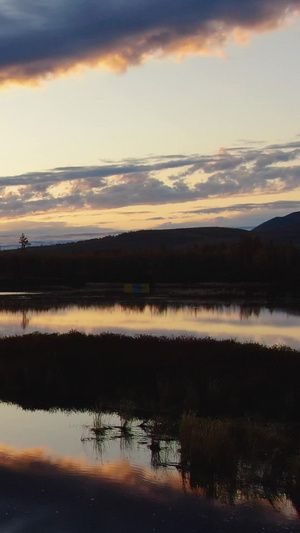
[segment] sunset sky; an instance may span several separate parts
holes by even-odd
[[[300,210],[300,0],[50,0],[0,0],[0,115],[1,119],[0,214],[0,246],[17,243],[19,234],[24,231],[32,242],[86,238],[137,229],[206,226],[252,227],[270,218]]]

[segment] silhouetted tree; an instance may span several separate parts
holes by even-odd
[[[19,239],[19,244],[21,244],[21,248],[24,249],[31,244],[28,239],[25,235],[26,234],[22,233]]]

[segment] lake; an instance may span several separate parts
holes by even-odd
[[[46,308],[35,302],[33,296],[23,295],[11,295],[4,297],[2,294],[0,314],[0,335],[16,335],[37,331],[46,333],[55,332],[63,333],[73,329],[90,334],[98,334],[104,332],[111,332],[131,335],[144,334],[172,336],[185,335],[199,337],[209,336],[217,339],[232,338],[242,342],[253,341],[268,345],[281,344],[300,350],[300,309],[274,308],[248,304],[201,303],[145,302],[138,300],[124,302],[108,301],[84,305],[69,303],[49,303]]]
[[[145,532],[175,533],[210,532],[268,532],[299,531],[299,521],[295,502],[282,488],[271,488],[258,478],[247,486],[235,473],[233,482],[202,475],[195,481],[188,472],[183,472],[179,467],[180,450],[179,443],[171,437],[160,440],[160,449],[152,447],[149,431],[141,426],[141,421],[134,419],[124,432],[120,418],[115,414],[102,414],[102,423],[105,430],[98,438],[90,431],[93,426],[93,414],[86,412],[63,412],[25,411],[12,405],[0,404],[1,433],[0,458],[1,485],[1,500],[0,529],[4,532],[83,532],[87,531],[109,533]]]
[[[239,450],[229,468],[221,432],[213,438],[213,447],[221,449],[221,470],[207,469],[205,465],[182,465],[182,444],[169,429],[159,425],[164,421],[132,418],[125,421],[115,412],[102,412],[100,404],[97,412],[24,410],[16,405],[1,403],[0,408],[0,446],[1,498],[0,531],[11,533],[41,531],[48,533],[82,533],[88,531],[106,533],[166,533],[269,532],[300,531],[299,520],[300,499],[292,478],[287,485],[288,472],[269,472],[269,457],[277,453],[277,448],[258,451],[258,456],[245,458]],[[268,344],[284,344],[300,349],[300,314],[298,309],[283,309],[241,304],[145,301],[138,299],[131,301],[106,301],[82,304],[71,302],[36,302],[34,296],[26,294],[1,295],[0,336],[21,335],[35,331],[49,333],[76,330],[88,333],[114,332],[128,335],[145,334],[171,336],[185,335],[198,337],[231,338]],[[272,436],[268,427],[266,443]]]

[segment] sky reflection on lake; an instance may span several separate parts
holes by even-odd
[[[72,329],[91,334],[98,334],[102,332],[112,332],[132,335],[137,334],[148,334],[172,336],[183,335],[190,335],[198,337],[210,336],[217,339],[228,338],[235,338],[241,341],[254,341],[269,345],[284,344],[300,350],[300,336],[299,332],[300,318],[299,313],[278,309],[269,309],[262,307],[242,307],[238,305],[161,305],[150,304],[140,305],[115,303],[105,305],[80,307],[72,305],[62,308],[55,308],[48,310],[29,309],[25,311],[11,310],[0,311],[0,336],[28,333],[38,331],[47,333],[54,332],[65,333]]]
[[[88,413],[64,412],[24,411],[12,405],[0,404],[0,479],[0,530],[10,532],[47,531],[53,533],[59,531],[69,532],[98,531],[105,533],[145,532],[176,533],[201,531],[210,532],[251,532],[262,531],[271,533],[284,531],[299,532],[298,514],[292,502],[284,493],[271,499],[257,489],[253,492],[237,491],[234,500],[226,496],[226,487],[216,484],[215,496],[207,498],[207,487],[199,485],[194,489],[190,484],[188,476],[182,476],[181,471],[172,464],[172,458],[179,460],[178,443],[173,443],[168,466],[162,449],[162,463],[153,460],[154,453],[150,449],[145,435],[135,420],[131,438],[125,446],[122,437],[116,438],[120,419],[115,415],[106,415],[105,423],[111,426],[112,433],[107,434],[102,447],[95,445],[95,441],[82,438],[92,423],[92,415]]]

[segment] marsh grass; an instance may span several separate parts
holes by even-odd
[[[217,419],[198,417],[192,412],[182,415],[179,427],[179,439],[181,446],[181,468],[184,477],[188,474],[192,488],[205,487],[208,495],[215,497],[219,494],[226,494],[227,501],[242,495],[246,497],[263,497],[272,500],[283,494],[289,494],[295,502],[300,501],[300,468],[299,452],[300,438],[299,429],[274,423],[263,425],[259,422],[242,419]]]
[[[50,409],[57,408],[87,410],[94,414],[89,438],[101,451],[110,434],[104,415],[109,411],[119,413],[121,433],[129,438],[133,420],[144,419],[145,434],[152,453],[153,466],[168,465],[167,451],[177,439],[180,455],[177,466],[181,470],[183,480],[187,479],[193,490],[204,486],[207,494],[231,501],[239,495],[265,497],[272,501],[285,493],[300,511],[300,434],[299,423],[300,401],[300,352],[281,346],[269,348],[255,343],[242,344],[232,340],[220,341],[182,337],[172,338],[146,336],[128,337],[114,334],[86,335],[76,332],[65,334],[33,334],[0,339],[0,397],[2,401],[17,403],[23,407]]]
[[[295,425],[288,425],[272,422],[265,423],[253,418],[224,418],[200,417],[194,412],[186,412],[178,418],[158,416],[141,423],[135,416],[127,422],[132,431],[123,432],[121,426],[113,426],[105,423],[105,412],[96,412],[93,419],[92,437],[88,439],[102,451],[111,439],[120,438],[120,447],[125,450],[133,446],[135,437],[139,439],[139,445],[149,448],[151,467],[157,470],[163,468],[176,468],[181,472],[183,485],[196,492],[199,490],[209,498],[214,498],[223,503],[232,504],[239,500],[268,499],[275,507],[282,499],[290,498],[296,509],[300,510],[300,429]],[[141,429],[145,437],[141,439]],[[113,411],[120,416],[120,412]]]
[[[107,428],[104,424],[103,426],[103,414],[100,412],[93,414],[93,426],[89,429],[97,436],[102,436],[106,432]]]
[[[93,412],[92,413],[92,424],[89,428],[89,432],[93,434],[94,438],[99,439],[105,438],[107,432],[110,428],[110,426],[107,422],[107,415],[100,404],[97,404]]]
[[[250,416],[267,420],[298,421],[300,406],[300,353],[282,346],[269,348],[255,343],[241,344],[233,340],[217,341],[209,338],[199,339],[184,337],[172,338],[145,336],[130,337],[115,334],[85,335],[74,331],[68,334],[32,334],[0,339],[0,400],[20,403],[23,407],[46,408],[56,407],[93,410],[99,399],[103,404],[115,406],[120,410],[121,423],[126,429],[132,416],[143,416],[142,411],[149,417],[178,417],[190,409],[199,416],[224,418]]]
[[[201,468],[202,472],[206,475],[216,474],[231,477],[236,475],[236,456],[235,441],[232,437],[232,422],[215,419],[198,418],[195,413],[188,413],[182,415],[179,427],[179,438],[181,446],[181,460],[183,468]]]
[[[124,432],[122,433],[126,433],[130,432],[131,424],[133,420],[134,408],[134,404],[131,400],[127,399],[124,399],[120,401],[120,404],[118,412],[118,413],[120,417],[121,429]]]

